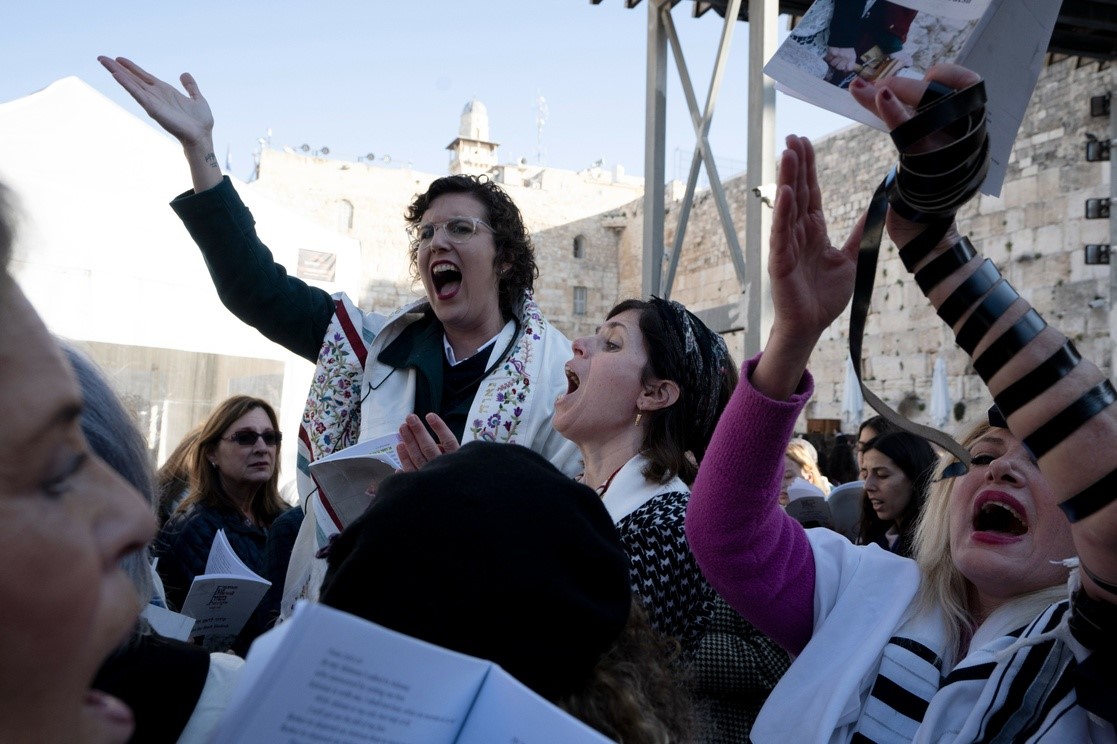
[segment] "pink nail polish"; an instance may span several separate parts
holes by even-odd
[[[889,89],[885,88],[881,92],[882,98],[887,101],[890,101],[894,98],[892,93]]]

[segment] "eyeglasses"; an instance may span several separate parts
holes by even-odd
[[[282,432],[270,431],[262,433],[258,433],[250,430],[242,430],[222,439],[232,442],[240,446],[254,446],[258,439],[263,439],[265,446],[272,447],[278,445],[282,440]]]
[[[476,217],[455,217],[439,223],[422,223],[409,226],[407,230],[413,248],[426,248],[431,244],[438,229],[443,228],[449,240],[456,244],[468,243],[475,234],[479,226],[483,227],[493,233],[493,228],[480,218]]]

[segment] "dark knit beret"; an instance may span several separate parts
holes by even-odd
[[[626,622],[631,602],[628,559],[609,515],[595,492],[566,477],[539,454],[517,445],[474,442],[434,460],[416,472],[395,474],[383,482],[371,507],[336,539],[330,550],[321,602],[431,643],[493,661],[540,694],[552,700],[579,690],[604,652],[613,644]]]

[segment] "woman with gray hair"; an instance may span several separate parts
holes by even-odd
[[[5,423],[0,429],[0,659],[0,742],[127,742],[133,728],[133,714],[120,699],[90,687],[97,669],[136,623],[139,600],[120,564],[152,539],[156,522],[133,487],[92,452],[80,428],[83,404],[74,376],[50,334],[6,269],[12,237],[6,190],[0,185],[0,419]]]
[[[232,654],[210,654],[196,646],[157,635],[142,616],[131,637],[102,665],[92,686],[124,701],[132,710],[136,726],[131,741],[159,744],[163,742],[185,744],[207,741],[228,701],[244,661]],[[146,444],[134,421],[103,372],[93,361],[68,343],[60,344],[76,374],[84,405],[81,427],[92,450],[139,492],[152,509],[154,494],[154,472]],[[125,557],[123,564],[143,604],[163,595],[161,585],[156,581],[151,567],[150,545]]]
[[[84,404],[81,427],[87,441],[95,453],[135,488],[150,506],[154,498],[154,474],[147,446],[133,419],[96,363],[67,341],[58,338],[59,345],[66,356],[76,376]],[[164,603],[161,584],[157,587],[151,567],[151,545],[146,545],[141,549],[127,556],[123,562],[123,566],[131,579],[143,604],[148,604],[155,596]]]

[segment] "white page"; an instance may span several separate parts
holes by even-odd
[[[457,741],[461,744],[609,744],[613,741],[554,705],[524,685],[500,667],[494,665],[486,679]]]
[[[374,486],[401,467],[395,449],[399,439],[398,434],[391,434],[348,447],[309,464],[309,471],[318,485],[321,499],[331,521],[339,530],[350,524],[365,511],[373,499]]]
[[[277,651],[285,641],[288,634],[297,635],[305,626],[296,625],[293,621],[305,603],[300,602],[287,622],[281,622],[255,639],[251,645],[227,706],[227,711],[244,704],[249,693],[255,690],[259,680],[270,668],[270,664]],[[297,643],[297,637],[291,641]]]
[[[809,9],[793,34],[786,39],[764,68],[764,72],[778,82],[780,88],[795,92],[794,96],[884,131],[884,124],[854,101],[848,91],[821,79],[827,63],[821,57],[826,43],[803,44],[796,40],[809,30],[828,28],[834,3],[815,3]],[[974,32],[980,19],[990,5],[991,0],[968,0],[964,3],[951,0],[893,0],[894,4],[920,11],[909,31],[905,52],[910,48],[920,28],[936,29],[935,39],[941,48],[913,48],[914,65],[904,70],[906,76],[921,78],[935,62],[954,62],[965,47],[966,42]]]
[[[984,77],[988,98],[987,107],[990,144],[990,168],[982,193],[999,195],[1016,137],[1042,68],[1047,49],[1059,12],[1060,4],[1051,0],[993,0],[993,8],[985,16],[958,62],[978,72]]]
[[[491,664],[414,639],[320,604],[303,604],[281,628],[283,635],[278,644],[269,639],[249,656],[244,680],[251,684],[247,689],[238,688],[220,726],[216,744],[256,741],[295,744],[328,741],[338,744],[384,742],[411,744],[452,744]]]
[[[255,578],[262,581],[264,579],[251,570],[234,551],[223,529],[219,529],[215,537],[208,555],[205,574],[238,575]]]
[[[903,69],[899,74],[921,78],[934,62],[955,62],[976,70],[985,79],[990,145],[990,170],[980,191],[993,195],[1000,193],[1009,157],[1029,99],[1037,79],[1060,5],[1049,0],[974,0],[960,3],[955,0],[896,0],[892,2],[920,11],[911,28],[936,29],[920,37],[912,30],[903,49],[915,57],[915,66]],[[777,83],[777,88],[796,97],[884,131],[883,123],[857,104],[847,91],[822,79],[826,64],[818,51],[826,45],[796,42],[809,30],[826,28],[832,3],[815,3],[806,13],[796,32],[787,38],[763,69]],[[922,38],[925,46],[933,37],[938,48],[911,46],[914,37]]]
[[[149,603],[140,614],[148,622],[156,633],[164,637],[182,641],[186,641],[190,636],[191,630],[195,623],[194,619],[180,613]]]
[[[203,639],[202,645],[209,651],[222,651],[228,649],[259,604],[271,583],[264,580],[258,580],[238,575],[207,574],[195,578],[181,609],[181,613],[196,620],[189,637]]]

